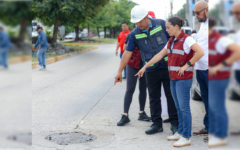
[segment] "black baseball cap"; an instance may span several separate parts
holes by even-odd
[[[38,25],[37,30],[41,29],[43,28],[39,26]]]

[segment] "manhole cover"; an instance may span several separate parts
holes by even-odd
[[[30,133],[21,133],[13,135],[7,137],[8,140],[10,140],[23,143],[30,145],[32,144],[32,134]]]
[[[73,144],[82,143],[91,142],[97,139],[97,137],[91,134],[88,134],[80,132],[67,132],[65,133],[57,133],[46,136],[45,139],[51,141],[60,145],[64,145]]]

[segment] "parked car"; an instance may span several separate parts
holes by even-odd
[[[186,33],[186,34],[191,35],[192,32],[192,28],[187,26],[184,26],[180,28]]]
[[[79,38],[84,39],[82,38],[87,38],[88,37],[88,33],[80,32],[79,34]]]
[[[70,33],[65,36],[65,40],[71,39],[75,39],[76,37],[76,33],[74,32],[72,32]]]
[[[37,26],[33,26],[35,27],[32,27],[32,37],[38,37],[38,33],[36,29],[37,29]]]
[[[191,99],[198,101],[202,101],[201,96],[200,86],[196,78],[196,71],[194,71],[193,77],[193,81],[191,89],[190,93],[191,91]]]

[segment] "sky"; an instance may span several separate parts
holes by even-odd
[[[166,18],[170,12],[170,0],[130,0],[137,3],[143,6],[149,11],[154,11],[155,14],[157,18],[166,19]],[[177,13],[177,11],[179,11],[186,2],[186,0],[173,0],[173,14]],[[209,9],[215,8],[213,7],[221,0],[209,0]]]
[[[137,3],[143,6],[149,11],[154,11],[154,12],[156,16],[156,18],[167,19],[164,17],[168,17],[168,15],[170,12],[170,0],[130,0]],[[186,1],[187,0],[173,0],[173,14],[177,13],[177,11],[181,9],[184,3],[185,5]]]

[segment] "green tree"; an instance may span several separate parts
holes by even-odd
[[[178,16],[182,18],[186,18],[186,4],[184,4],[182,9],[181,9],[175,14],[172,16]]]
[[[59,24],[64,25],[71,25],[75,27],[76,35],[78,35],[78,32],[79,24],[85,21],[90,17],[94,16],[98,10],[98,8],[103,6],[109,1],[107,0],[57,0],[33,0],[32,3],[32,11],[35,18],[38,18],[42,20],[44,24],[50,26],[54,23],[53,39],[53,43],[57,41],[57,33]],[[76,40],[78,40],[78,36],[76,36]]]
[[[20,25],[20,29],[18,38],[18,42],[23,42],[26,31],[27,24],[28,25],[30,25],[30,20],[32,20],[31,11],[31,2],[11,1],[1,1],[0,4],[0,21],[9,26],[15,27],[19,25]]]

